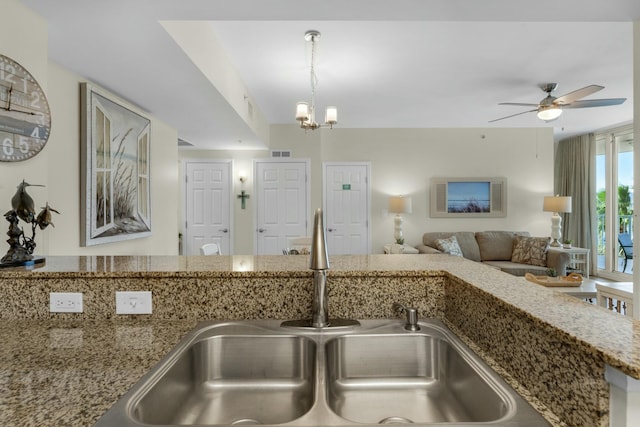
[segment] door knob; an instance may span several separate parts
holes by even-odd
[[[327,231],[330,232],[336,231],[336,229],[332,228],[328,228]]]
[[[266,231],[267,230],[263,228],[259,228],[258,231],[258,232],[262,233]]]
[[[228,233],[228,229],[226,228],[218,230],[221,231],[223,233]]]

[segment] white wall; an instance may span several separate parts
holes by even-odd
[[[412,245],[420,244],[423,232],[441,230],[527,230],[538,236],[548,236],[550,232],[550,214],[542,212],[542,197],[553,193],[553,135],[550,129],[339,129],[304,132],[295,125],[272,126],[270,140],[272,149],[290,149],[294,158],[311,158],[312,210],[322,205],[322,161],[367,161],[372,163],[371,185],[372,189],[372,252],[380,253],[384,244],[393,241],[393,216],[386,214],[388,196],[398,194],[410,195],[413,199],[413,213],[404,216],[404,232],[406,243]],[[495,176],[506,177],[508,181],[508,214],[506,218],[477,219],[437,219],[429,217],[429,186],[431,177],[490,177]],[[240,210],[238,200],[235,205],[235,253],[253,253],[254,207],[250,198],[245,211]],[[197,156],[213,158],[233,158],[236,192],[240,190],[237,172],[241,169],[251,172],[251,159],[270,156],[269,151],[249,151],[197,152],[185,150],[180,153],[181,157]],[[251,175],[245,187],[253,194]]]
[[[109,255],[128,254],[167,255],[178,253],[178,215],[172,201],[178,200],[177,131],[151,116],[151,155],[152,236],[145,238],[84,248],[79,246],[80,238],[80,201],[82,196],[80,192],[80,95],[79,83],[86,80],[48,60],[47,23],[16,0],[3,0],[3,16],[9,17],[0,27],[0,52],[16,60],[29,70],[43,87],[48,98],[52,115],[52,131],[46,146],[38,155],[26,161],[11,163],[0,163],[0,208],[4,213],[11,208],[10,201],[16,186],[23,178],[33,184],[46,184],[44,188],[32,187],[29,192],[39,208],[47,201],[61,213],[53,216],[54,226],[38,232],[36,254],[53,255],[76,255],[99,254]],[[6,250],[0,244],[0,253],[4,254]]]

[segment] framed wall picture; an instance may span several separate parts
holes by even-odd
[[[431,178],[430,216],[436,218],[467,218],[472,217],[483,218],[507,217],[507,178],[495,177],[488,178]]]
[[[81,83],[81,216],[81,246],[87,246],[145,237],[151,235],[150,172],[150,120],[138,109],[104,90],[88,83]]]

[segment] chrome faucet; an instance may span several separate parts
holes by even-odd
[[[404,328],[409,331],[415,332],[420,330],[420,326],[418,324],[418,310],[413,307],[408,307],[403,305],[399,303],[393,303],[392,308],[395,311],[402,313],[402,312],[406,313],[406,322]]]
[[[309,266],[313,273],[313,287],[312,318],[304,320],[289,320],[282,323],[282,326],[293,327],[311,327],[315,328],[334,327],[348,327],[361,325],[357,320],[347,319],[333,319],[330,323],[329,318],[328,302],[327,281],[327,271],[329,267],[328,251],[327,251],[325,231],[323,223],[323,216],[322,209],[318,208],[315,213]]]
[[[313,327],[320,328],[329,326],[326,275],[329,268],[329,263],[323,219],[322,209],[318,208],[315,213],[312,240],[310,260],[310,269],[313,270],[313,284],[312,323]]]

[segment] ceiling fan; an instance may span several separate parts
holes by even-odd
[[[584,100],[581,99],[605,88],[599,85],[590,85],[556,98],[550,94],[557,89],[558,83],[545,83],[538,86],[548,95],[537,104],[523,103],[501,103],[498,105],[505,105],[534,107],[536,108],[497,119],[491,120],[489,123],[536,111],[538,118],[547,122],[557,119],[562,113],[562,109],[573,108],[585,108],[607,106],[618,105],[624,103],[627,98],[619,98]]]

